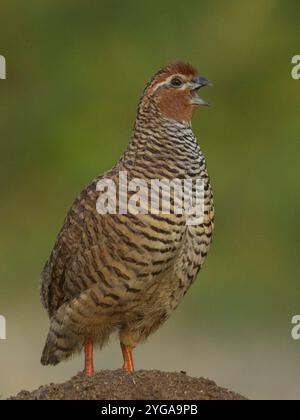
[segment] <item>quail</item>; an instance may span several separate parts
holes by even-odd
[[[143,342],[165,322],[178,305],[197,276],[207,255],[212,239],[214,224],[213,194],[204,156],[192,131],[191,122],[195,109],[208,103],[198,96],[198,89],[211,84],[206,78],[202,77],[192,65],[182,62],[176,62],[159,69],[147,84],[141,98],[131,139],[125,152],[113,168],[95,179],[82,191],[73,204],[58,235],[55,245],[41,275],[41,300],[50,318],[50,327],[41,361],[42,365],[56,365],[84,349],[85,355],[85,375],[90,376],[94,375],[93,358],[94,346],[102,348],[113,332],[118,332],[124,361],[123,369],[134,371],[132,351],[138,344]],[[200,180],[203,186],[203,214],[200,223],[187,223],[188,214],[174,211],[176,201],[173,192],[170,198],[171,203],[170,212],[154,211],[120,211],[120,201],[127,195],[132,199],[134,194],[119,188],[121,174],[127,174],[127,182],[140,179],[144,188],[152,185],[152,180]],[[98,186],[104,180],[109,180],[117,186],[117,212],[99,212],[100,190]],[[160,192],[159,199],[161,204],[164,199]]]

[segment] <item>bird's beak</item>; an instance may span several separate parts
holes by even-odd
[[[191,91],[192,101],[193,105],[197,105],[208,106],[209,104],[208,102],[198,96],[198,92],[202,87],[209,86],[213,86],[212,82],[209,81],[209,80],[202,76],[197,76],[192,80],[191,85]]]

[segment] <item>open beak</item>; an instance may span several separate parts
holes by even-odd
[[[213,86],[212,82],[209,81],[209,80],[202,76],[197,76],[192,80],[191,85],[191,90],[192,102],[195,106],[196,105],[208,106],[210,104],[208,102],[198,96],[198,92],[202,87],[209,86]]]

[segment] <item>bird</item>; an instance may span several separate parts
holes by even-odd
[[[133,350],[150,336],[170,317],[194,282],[205,260],[212,241],[214,226],[214,205],[213,194],[205,158],[192,129],[192,118],[196,109],[209,103],[199,97],[198,92],[201,88],[213,85],[208,79],[200,75],[194,66],[183,61],[177,61],[160,68],[146,84],[139,102],[135,123],[129,143],[124,153],[112,168],[94,179],[78,196],[69,211],[41,275],[40,286],[41,301],[49,316],[50,325],[41,360],[42,365],[55,365],[84,350],[85,358],[84,374],[88,377],[94,376],[94,348],[103,348],[113,333],[118,333],[124,362],[122,368],[129,372],[134,371]],[[203,216],[200,223],[187,223],[188,213],[174,214],[175,200],[171,193],[171,212],[98,212],[100,193],[98,186],[105,179],[120,185],[120,173],[127,173],[128,183],[136,179],[142,180],[144,186],[150,186],[152,180],[200,180],[203,185]],[[125,192],[119,191],[117,199],[121,199]],[[133,192],[128,192],[129,197],[133,198]]]

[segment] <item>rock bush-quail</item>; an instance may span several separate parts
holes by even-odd
[[[213,196],[205,160],[191,128],[191,121],[194,110],[199,106],[208,104],[198,96],[197,91],[202,87],[211,84],[208,80],[198,75],[194,67],[181,61],[160,69],[147,84],[139,104],[137,116],[131,140],[126,151],[114,167],[87,186],[75,201],[68,214],[49,258],[42,273],[41,284],[41,297],[50,319],[50,328],[41,361],[45,365],[55,365],[85,348],[85,371],[88,376],[93,375],[93,345],[103,347],[113,331],[118,331],[124,359],[124,369],[133,370],[132,350],[158,328],[170,315],[177,306],[195,279],[204,261],[211,243],[214,224]],[[128,181],[136,179],[142,180],[146,186],[150,186],[152,180],[200,180],[203,184],[203,216],[200,223],[187,223],[187,212],[177,214],[174,210],[175,203],[174,192],[170,196],[171,205],[170,212],[113,212],[101,213],[96,206],[101,195],[98,185],[104,179],[113,181],[119,187],[121,174],[127,173]],[[117,194],[118,209],[127,192],[120,189]],[[162,203],[164,198],[159,194],[159,199]]]

